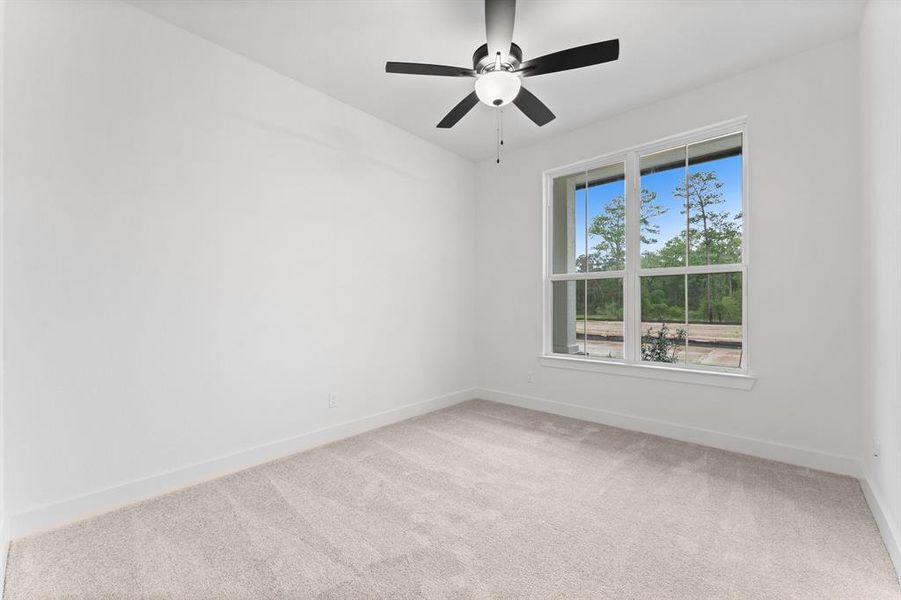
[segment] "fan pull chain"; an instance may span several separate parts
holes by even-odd
[[[500,107],[496,111],[496,164],[500,164]]]
[[[503,115],[502,108],[498,106],[496,114],[496,163],[500,164],[500,147],[504,145],[503,136]]]

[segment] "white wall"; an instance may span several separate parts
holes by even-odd
[[[861,38],[861,62],[876,56],[872,73],[864,67],[862,112],[857,103],[858,41],[838,42],[505,155],[503,163],[473,165],[419,139],[132,8],[113,2],[14,2],[8,3],[4,43],[4,217],[5,424],[6,487],[0,502],[13,517],[53,513],[58,506],[97,507],[76,498],[355,419],[469,389],[477,376],[487,396],[562,411],[564,402],[581,416],[827,468],[851,471],[878,428],[885,458],[867,463],[865,472],[897,520],[901,515],[898,386],[897,318],[898,244],[885,213],[898,207],[881,194],[898,180],[863,169],[867,212],[860,214],[857,148],[890,164],[890,136],[876,117],[898,100],[883,55],[889,27],[877,8],[869,7]],[[541,171],[741,115],[748,115],[751,180],[750,328],[757,385],[749,392],[544,368],[536,362],[541,345]],[[860,336],[860,264],[883,271],[864,274],[865,308],[889,315],[875,336]],[[871,385],[863,436],[859,431],[861,379]],[[887,362],[862,369],[858,348]],[[861,251],[861,234],[874,230],[873,244]],[[338,408],[327,408],[327,392],[338,392]],[[159,491],[151,485],[131,488],[147,495]]]
[[[639,108],[535,146],[505,154],[499,167],[492,159],[478,165],[477,229],[479,265],[477,292],[480,383],[490,397],[548,409],[818,467],[847,472],[855,470],[860,452],[859,431],[852,425],[859,417],[859,306],[858,273],[860,253],[857,152],[857,43],[852,39],[822,47],[646,107]],[[542,257],[542,171],[744,115],[749,119],[750,216],[749,321],[753,372],[759,379],[751,392],[540,367],[537,360],[541,349]],[[534,371],[534,383],[527,383],[527,372]]]
[[[26,516],[77,496],[471,387],[474,382],[474,165],[411,135],[124,4],[113,2],[10,2],[6,13],[5,64],[5,305],[7,510]],[[338,393],[338,407],[327,408],[328,391]]]
[[[866,6],[860,32],[860,153],[862,206],[864,210],[862,222],[862,313],[864,317],[862,397],[864,473],[871,497],[870,501],[897,566],[901,568],[901,555],[898,550],[901,531],[901,314],[901,178],[901,3],[874,1]],[[882,446],[878,457],[874,456],[876,441]]]
[[[4,252],[3,237],[4,159],[3,146],[0,142],[0,596],[1,598],[5,579],[5,571],[8,543],[8,521],[5,508],[5,421],[5,408],[3,386],[3,372],[4,368],[3,353],[3,258]],[[5,17],[6,3],[0,0],[0,140],[2,140],[4,131],[3,112],[4,86],[4,62],[3,57],[5,33]]]

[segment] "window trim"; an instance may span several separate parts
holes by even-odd
[[[756,377],[733,369],[729,372],[695,368],[690,366],[674,367],[666,364],[640,363],[629,363],[624,361],[599,358],[595,359],[563,354],[539,355],[539,363],[545,367],[574,370],[641,378],[652,380],[703,385],[749,391],[756,382]]]
[[[748,267],[750,229],[749,190],[749,130],[747,117],[740,117],[708,126],[551,169],[543,171],[543,260],[542,345],[539,357],[542,365],[632,375],[660,379],[750,389],[755,379],[751,374]],[[625,270],[558,274],[553,273],[553,183],[555,178],[620,163],[625,166],[626,217],[628,223],[635,223],[640,215],[639,195],[640,177],[638,173],[640,156],[740,132],[742,137],[742,262],[725,265],[693,265],[649,269],[640,267],[640,239],[633,227],[626,227],[626,266]],[[737,368],[690,365],[655,364],[640,360],[640,324],[640,280],[641,276],[704,273],[713,272],[742,272],[742,366]],[[615,359],[554,353],[552,349],[552,285],[554,281],[589,280],[622,277],[624,288],[624,328],[628,333],[624,338],[624,359]]]

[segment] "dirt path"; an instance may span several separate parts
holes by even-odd
[[[738,325],[696,324],[679,324],[669,323],[668,327],[674,333],[680,328],[686,329],[690,342],[705,343],[712,343],[725,342],[740,343],[742,339],[742,327]],[[588,321],[588,335],[609,338],[620,338],[624,335],[622,322],[606,321]],[[642,322],[641,329],[643,336],[649,329],[658,330],[663,324],[658,322]],[[585,321],[576,321],[576,328],[577,334],[583,334],[585,330]]]

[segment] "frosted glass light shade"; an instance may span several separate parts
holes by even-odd
[[[503,106],[508,104],[514,100],[520,91],[521,83],[519,77],[511,72],[501,70],[499,71],[491,71],[479,76],[475,83],[475,91],[480,101],[490,106]]]

